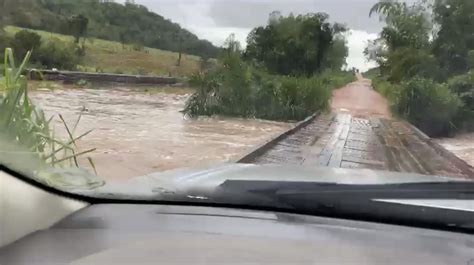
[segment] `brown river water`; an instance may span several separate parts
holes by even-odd
[[[450,151],[465,161],[469,164],[474,167],[474,133],[468,133],[466,134],[460,134],[453,138],[445,138],[435,139],[436,142],[441,145],[446,149]]]
[[[66,85],[33,83],[32,86],[38,88],[31,93],[33,100],[45,110],[48,116],[56,115],[55,126],[59,135],[66,137],[64,127],[57,117],[60,112],[71,127],[83,109],[83,114],[75,136],[92,129],[92,133],[79,141],[79,152],[97,147],[97,150],[89,155],[93,159],[99,175],[109,181],[121,181],[148,174],[178,168],[205,167],[233,161],[258,145],[292,127],[292,123],[284,123],[250,119],[225,118],[219,117],[194,119],[186,118],[180,113],[193,90],[186,88],[160,87],[147,88],[141,87],[123,87],[81,88]],[[474,166],[474,133],[459,135],[454,138],[434,139],[441,145]],[[91,168],[86,160],[82,159],[83,166]]]
[[[192,91],[191,89],[166,87],[160,88],[129,88],[125,87],[97,88],[76,88],[56,85],[56,89],[42,89],[40,84],[38,89],[31,93],[33,100],[46,111],[48,116],[62,114],[69,125],[73,125],[82,109],[85,109],[75,135],[77,136],[91,129],[94,131],[79,141],[79,151],[97,148],[95,152],[89,155],[93,159],[99,175],[109,181],[121,181],[155,172],[188,167],[204,167],[234,160],[259,144],[292,127],[291,123],[284,123],[250,119],[224,118],[215,117],[194,119],[186,118],[180,113]],[[55,118],[55,126],[59,134],[65,135],[64,126]]]

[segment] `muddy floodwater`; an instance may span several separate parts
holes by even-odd
[[[40,85],[32,94],[33,100],[45,110],[48,115],[62,114],[71,127],[83,109],[83,114],[75,136],[92,129],[94,131],[78,142],[80,150],[97,149],[91,156],[96,166],[99,175],[109,181],[121,181],[155,172],[179,168],[208,166],[234,160],[256,145],[290,128],[292,124],[249,119],[223,118],[218,117],[193,119],[186,118],[180,113],[193,90],[183,88],[130,88],[124,87],[78,88],[62,86],[51,89],[42,89]],[[57,118],[55,123],[58,133],[64,135],[64,130]]]
[[[474,133],[469,133],[467,134],[460,134],[453,138],[446,138],[436,139],[435,141],[441,145],[446,149],[450,151],[474,167]]]

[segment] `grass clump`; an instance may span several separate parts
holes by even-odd
[[[96,150],[94,149],[78,152],[76,142],[91,132],[90,130],[78,136],[74,136],[81,116],[77,120],[73,126],[69,126],[61,115],[59,116],[68,134],[69,139],[64,141],[56,137],[51,124],[53,117],[47,118],[42,109],[33,104],[28,95],[27,80],[23,73],[30,57],[32,53],[28,52],[21,64],[17,68],[12,50],[8,47],[5,51],[4,62],[4,73],[0,80],[0,139],[3,144],[0,147],[0,152],[2,156],[1,162],[10,161],[14,166],[18,166],[24,160],[18,154],[24,154],[38,158],[40,162],[30,165],[33,170],[37,171],[42,163],[59,169],[71,167],[79,168],[78,158]],[[93,186],[102,185],[100,181],[88,182],[89,187]],[[88,160],[93,168],[95,167],[90,157]],[[43,172],[43,176],[48,174]]]

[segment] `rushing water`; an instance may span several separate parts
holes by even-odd
[[[445,148],[453,153],[457,156],[464,160],[472,166],[474,166],[474,133],[464,134],[458,135],[453,138],[446,138],[436,139],[437,142]]]
[[[39,89],[32,93],[33,100],[45,110],[48,115],[62,114],[67,122],[72,126],[80,113],[84,109],[82,117],[75,135],[79,135],[88,130],[93,129],[92,133],[79,141],[79,150],[98,149],[91,156],[95,164],[99,175],[110,181],[118,181],[159,171],[187,167],[201,167],[234,160],[256,145],[290,128],[291,124],[249,119],[223,118],[206,118],[192,119],[186,118],[180,112],[192,90],[181,88],[132,88],[120,87],[93,89],[62,87],[54,89]],[[55,126],[64,136],[64,129],[57,118]]]

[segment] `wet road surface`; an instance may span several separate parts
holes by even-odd
[[[92,128],[92,133],[79,141],[79,150],[97,149],[91,156],[96,166],[99,175],[109,181],[119,181],[156,172],[177,168],[209,166],[228,161],[232,161],[259,143],[290,128],[292,124],[266,121],[229,118],[215,118],[185,119],[181,111],[192,90],[180,88],[132,88],[120,87],[97,89],[78,88],[67,87],[58,87],[54,90],[42,89],[32,92],[32,98],[50,115],[62,114],[70,125],[74,123],[82,109],[85,108],[76,136]],[[65,136],[64,128],[57,118],[55,125],[59,134]],[[84,167],[88,165],[83,161]]]
[[[277,140],[254,153],[245,157],[241,162],[247,163],[270,164],[292,164],[335,167],[340,168],[366,168],[370,169],[469,178],[474,178],[474,171],[468,164],[445,150],[431,139],[425,136],[415,128],[406,122],[392,119],[387,101],[371,88],[371,82],[359,76],[359,80],[333,92],[332,113],[321,115],[303,124],[300,129],[282,139]]]
[[[388,101],[378,93],[372,89],[370,80],[364,79],[359,75],[359,80],[339,89],[335,90],[333,93],[331,108],[334,113],[348,113],[355,117],[362,117],[383,118],[390,119],[392,116],[389,107]]]

